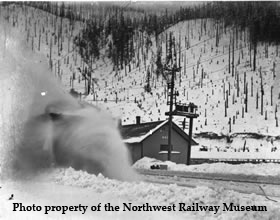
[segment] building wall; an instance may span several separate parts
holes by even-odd
[[[127,144],[128,149],[130,153],[132,161],[134,164],[137,160],[141,159],[141,143],[137,143],[135,144]]]
[[[168,145],[168,123],[167,123],[159,129],[154,133],[146,139],[143,142],[143,156],[145,156],[158,159],[163,161],[167,160],[167,153],[163,154],[159,154],[161,145]],[[171,139],[173,147],[173,151],[177,151],[181,153],[177,154],[171,154],[171,161],[178,163],[182,163],[185,164],[186,162],[187,156],[188,142],[180,135],[173,129],[172,130],[172,139]]]

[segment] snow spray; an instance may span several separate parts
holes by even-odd
[[[4,146],[9,149],[5,154],[6,158],[14,176],[32,176],[54,166],[71,167],[78,170],[84,170],[90,173],[96,174],[101,173],[105,176],[122,180],[136,180],[138,177],[131,167],[130,156],[117,127],[117,122],[107,113],[87,104],[81,104],[68,93],[63,90],[60,82],[53,75],[50,71],[45,57],[38,54],[31,53],[27,48],[23,48],[24,42],[17,43],[19,40],[20,33],[6,36],[8,42],[14,42],[11,47],[5,45],[5,55],[2,54],[1,63],[5,63],[5,69],[0,70],[0,76],[10,70],[10,75],[4,75],[11,84],[11,88],[4,91],[6,94],[10,95],[11,99],[5,101],[10,103],[1,102],[2,110],[7,117],[3,117],[9,127],[5,132],[6,137],[15,140]]]

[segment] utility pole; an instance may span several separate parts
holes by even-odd
[[[173,115],[174,95],[174,88],[175,74],[180,71],[180,63],[178,68],[177,66],[177,55],[175,45],[175,38],[173,42],[172,36],[172,33],[170,33],[169,40],[169,53],[167,57],[167,61],[165,66],[165,70],[166,70],[169,77],[171,72],[171,80],[167,82],[168,94],[169,100],[167,101],[167,105],[169,105],[169,112],[167,113],[169,116],[168,122],[169,126],[168,131],[168,151],[167,160],[171,161],[172,143],[172,119]],[[173,49],[174,46],[174,51]]]
[[[174,97],[179,96],[178,92],[177,91],[174,95],[174,86],[175,76],[176,72],[179,72],[181,68],[180,65],[180,61],[179,63],[179,67],[177,67],[176,52],[175,50],[174,53],[174,57],[172,57],[172,48],[175,44],[172,44],[172,36],[170,33],[169,50],[169,54],[167,57],[167,61],[165,67],[166,72],[167,70],[167,76],[171,74],[171,78],[168,82],[167,84],[168,92],[168,98],[167,105],[169,105],[169,111],[164,114],[169,116],[168,121],[169,126],[168,133],[168,151],[167,160],[171,161],[172,143],[172,119],[173,115],[176,115],[190,118],[189,131],[189,144],[187,152],[187,165],[191,164],[190,163],[191,148],[192,136],[193,118],[197,118],[199,114],[196,114],[197,106],[192,103],[188,105],[184,104],[183,105],[179,104],[177,104],[176,99],[174,101]],[[175,110],[173,110],[173,106],[175,103]]]
[[[189,124],[189,148],[187,152],[187,158],[186,165],[190,165],[191,151],[192,134],[193,122],[193,117],[190,117]]]
[[[167,105],[171,106],[169,108],[168,133],[168,151],[167,160],[171,161],[172,141],[171,143],[172,127],[172,119],[173,103],[174,87],[175,73],[176,61],[174,62],[174,66],[173,64],[172,49],[173,45],[172,38],[172,33],[170,32],[169,40],[169,44],[167,60],[165,67],[165,70],[169,73],[167,73],[169,76],[171,71],[171,81],[168,81],[167,83],[167,87],[169,100],[167,101]],[[168,66],[170,63],[170,68],[168,68]],[[176,53],[173,54],[176,56]],[[167,40],[166,43],[167,45]]]
[[[193,123],[193,119],[198,117],[199,115],[195,112],[197,111],[197,107],[194,103],[184,104],[179,104],[175,103],[175,110],[170,113],[171,112],[167,112],[164,114],[169,115],[175,115],[189,118],[190,119],[189,124],[189,132],[188,145],[186,163],[188,165],[190,165],[191,152],[192,136]],[[184,120],[185,122],[185,119]]]
[[[170,89],[170,93],[168,93],[169,99],[168,103],[170,107],[169,108],[169,119],[168,140],[168,156],[167,158],[170,162],[171,158],[172,144],[171,140],[172,128],[172,113],[173,109],[174,89],[174,84],[175,74],[177,70],[176,66],[176,62],[171,70],[171,74],[172,74],[171,78],[171,82],[168,82],[167,87],[169,92]],[[169,70],[168,68],[167,70]]]
[[[171,135],[172,133],[172,119],[173,115],[183,116],[189,118],[190,118],[189,127],[189,137],[187,155],[187,160],[185,164],[190,165],[191,148],[192,140],[193,119],[198,117],[198,114],[196,114],[197,106],[192,103],[188,105],[184,104],[185,105],[177,104],[175,99],[175,103],[172,101],[174,100],[174,95],[176,99],[177,94],[174,94],[174,85],[175,73],[181,70],[179,69],[181,68],[176,68],[176,62],[171,70],[170,69],[172,75],[171,78],[171,82],[168,83],[168,90],[171,92],[167,95],[169,96],[169,100],[166,104],[170,105],[169,112],[165,112],[167,113],[165,114],[169,116],[169,122],[168,120],[169,125],[168,136],[168,155],[167,159],[171,162],[172,141]],[[173,104],[175,104],[175,110],[173,112]]]

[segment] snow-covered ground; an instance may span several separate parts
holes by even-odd
[[[250,163],[234,165],[225,163],[220,163],[206,164],[208,163],[197,165],[192,165],[188,166],[183,164],[177,164],[173,162],[169,161],[162,161],[151,158],[145,157],[134,163],[133,167],[137,169],[150,169],[151,165],[155,165],[159,164],[166,165],[168,170],[177,171],[191,172],[212,173],[238,174],[250,175],[273,176],[280,176],[280,164],[268,163],[252,164]]]
[[[218,24],[210,19],[198,19],[178,23],[164,32],[160,37],[163,50],[162,59],[165,60],[165,33],[173,32],[177,42],[181,36],[181,64],[182,68],[175,84],[179,94],[177,100],[183,103],[194,102],[198,107],[199,118],[194,121],[194,133],[198,134],[202,132],[213,132],[217,134],[230,135],[237,133],[251,132],[259,134],[266,135],[262,140],[255,141],[245,137],[237,140],[238,144],[230,144],[207,138],[200,138],[199,143],[209,149],[207,155],[214,158],[222,152],[222,157],[230,158],[232,153],[243,148],[245,140],[248,148],[254,157],[272,159],[279,158],[280,146],[278,135],[280,131],[277,123],[279,116],[279,96],[279,73],[279,57],[276,52],[279,48],[275,44],[268,45],[268,57],[265,53],[266,44],[258,44],[257,70],[253,71],[249,64],[249,35],[247,30],[239,30],[234,52],[235,58],[235,74],[229,73],[229,53],[230,36],[234,35],[230,27],[224,29],[222,23]],[[52,61],[52,71],[61,81],[65,89],[69,91],[71,87],[82,94],[82,98],[91,103],[97,104],[100,108],[108,110],[116,117],[121,118],[123,124],[135,123],[135,116],[140,115],[143,122],[162,120],[166,119],[165,112],[169,110],[166,101],[166,83],[161,77],[157,78],[152,71],[151,78],[152,93],[144,93],[144,87],[147,76],[147,69],[155,69],[155,56],[156,52],[155,39],[151,37],[152,44],[147,53],[148,60],[145,68],[143,58],[142,49],[139,50],[139,60],[130,63],[132,69],[130,73],[123,70],[117,72],[113,71],[111,61],[102,55],[106,52],[101,51],[101,59],[96,61],[94,65],[93,77],[97,81],[91,94],[84,96],[86,84],[79,70],[88,65],[83,62],[72,40],[86,24],[79,22],[72,23],[65,19],[61,19],[38,9],[15,6],[10,8],[8,19],[11,25],[16,19],[15,28],[22,32],[30,48],[46,57],[48,62]],[[261,115],[260,106],[260,99],[261,82],[263,83],[264,93],[264,111]],[[248,112],[245,111],[245,88],[248,83]],[[215,37],[217,27],[220,33],[219,42],[217,48]],[[180,126],[183,119],[175,116],[174,121]],[[61,47],[58,46],[58,39],[60,35],[59,29],[62,28]],[[226,92],[228,93],[228,105],[225,110]],[[206,157],[201,153],[193,155],[195,157]],[[7,10],[3,10],[2,16],[6,17]],[[135,42],[135,49],[141,47]],[[148,36],[144,34],[144,40],[148,40]],[[140,62],[140,66],[136,67],[136,62]],[[73,84],[69,83],[73,78]],[[256,103],[258,98],[258,108]],[[186,127],[188,129],[188,119]]]
[[[266,137],[262,138],[253,138],[248,135],[244,135],[240,134],[242,135],[236,137],[232,137],[228,142],[226,138],[216,139],[210,139],[198,137],[194,139],[200,144],[197,146],[192,146],[192,158],[208,158],[219,159],[217,158],[224,159],[275,159],[280,160],[280,155],[279,146],[280,144],[278,138],[276,141],[273,137],[269,138]],[[204,148],[207,151],[203,151]]]
[[[102,175],[90,175],[82,171],[76,171],[70,168],[68,169],[58,169],[50,170],[35,179],[29,181],[5,182],[1,184],[0,209],[0,216],[5,219],[40,219],[73,219],[77,218],[88,219],[171,219],[271,219],[277,219],[280,213],[278,204],[272,201],[267,200],[262,196],[258,196],[254,194],[246,195],[218,188],[214,190],[207,187],[188,188],[177,186],[176,184],[168,185],[155,184],[142,182],[135,183],[121,182],[104,178]],[[237,212],[223,211],[221,207],[215,215],[213,211],[179,211],[179,202],[191,206],[196,203],[203,205],[214,205],[223,207],[223,203],[247,206],[255,205],[268,207],[266,212]],[[25,205],[39,205],[43,207],[53,205],[57,206],[86,205],[89,207],[84,216],[81,212],[72,212],[68,211],[65,215],[61,215],[61,211],[51,212],[45,216],[44,211],[38,212],[27,212],[11,211],[13,207],[13,202]],[[175,204],[176,211],[161,212],[157,211],[144,211],[140,212],[132,211],[123,211],[123,203],[132,203],[132,205],[142,205],[148,203],[151,205],[171,205]],[[116,212],[104,211],[104,204],[109,203],[116,206],[120,206],[120,211]],[[93,212],[89,210],[91,206],[95,206],[101,203],[102,207],[100,212]],[[11,194],[14,194],[14,200],[8,200]]]
[[[58,168],[49,169],[37,176],[26,180],[9,178],[6,172],[12,147],[17,143],[21,133],[22,119],[27,114],[25,106],[30,102],[28,95],[29,90],[26,75],[31,71],[35,72],[44,70],[47,74],[51,74],[47,67],[49,48],[46,44],[52,35],[53,16],[35,9],[27,9],[28,12],[16,7],[14,11],[10,11],[11,15],[17,15],[22,17],[14,28],[1,17],[0,21],[0,112],[0,187],[0,219],[75,219],[79,218],[94,219],[199,219],[278,219],[280,215],[279,204],[268,200],[264,197],[253,194],[246,195],[221,188],[211,189],[207,187],[186,188],[175,185],[164,185],[148,183],[142,181],[136,182],[122,182],[105,178],[101,175],[95,176],[82,171],[76,171],[71,168],[66,169]],[[211,212],[189,212],[185,211],[163,212],[126,212],[122,211],[116,212],[94,212],[88,211],[84,215],[79,212],[73,212],[63,215],[58,211],[46,215],[41,212],[26,212],[12,211],[14,203],[21,203],[25,205],[47,205],[66,206],[83,204],[90,207],[99,203],[103,205],[109,202],[115,205],[121,205],[130,202],[135,205],[139,205],[147,203],[151,205],[169,205],[183,203],[191,206],[194,202],[203,205],[223,205],[223,203],[248,206],[253,205],[267,205],[268,212],[227,212],[220,210],[215,214]],[[138,72],[134,72],[131,77],[140,82],[139,87],[128,90],[120,89],[120,97],[125,94],[129,94],[132,98],[141,97],[142,106],[146,111],[139,110],[136,103],[123,101],[119,103],[110,102],[105,107],[124,111],[127,116],[125,123],[133,121],[132,115],[139,114],[147,115],[147,118],[141,117],[145,120],[150,120],[155,118],[159,108],[161,113],[165,112],[163,107],[155,108],[156,104],[152,96],[143,93],[140,97],[138,91],[142,92],[143,80]],[[251,175],[255,174],[266,175],[279,175],[279,166],[269,164],[261,165],[227,165],[223,164],[190,166],[177,165],[168,162],[170,169],[185,170],[200,172],[221,172],[230,171],[238,173],[238,171]],[[39,17],[37,27],[45,25],[46,32],[41,44],[41,51],[31,51],[31,40],[26,44],[25,33],[25,23],[28,19],[23,16],[28,16],[32,19]],[[55,66],[53,71],[59,76],[64,86],[69,85],[70,73],[77,72],[76,68],[82,63],[77,54],[73,53],[70,57],[69,73],[63,65],[67,66],[67,61],[61,63],[60,70]],[[127,83],[117,79],[112,73],[107,81],[113,86],[99,93],[101,98],[107,97],[116,88],[121,88]],[[104,77],[105,64],[102,64],[96,74]],[[150,160],[139,162],[135,166],[144,167],[149,165]],[[38,47],[38,39],[34,34],[33,43],[34,48]],[[34,28],[34,23],[30,22],[30,36]],[[273,128],[268,133],[276,134],[278,130]],[[63,19],[63,27],[68,28],[67,21]],[[53,59],[59,59],[58,55],[53,51]],[[13,200],[8,200],[11,194],[15,194]],[[1,8],[1,16],[6,14]],[[63,47],[67,49],[67,41]],[[213,126],[210,130],[219,128]],[[82,82],[79,89],[83,89]],[[151,102],[143,102],[151,99]],[[166,103],[162,99],[160,103]],[[217,118],[221,113],[217,112]],[[201,119],[200,124],[205,123]],[[87,96],[88,100],[93,97]],[[101,81],[105,78],[100,77]],[[256,123],[261,124],[258,120]]]

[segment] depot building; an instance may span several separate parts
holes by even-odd
[[[135,124],[123,125],[120,126],[120,130],[124,141],[128,147],[133,161],[133,163],[142,158],[147,157],[154,158],[159,160],[166,161],[168,153],[168,132],[169,126],[168,120],[143,123],[141,123],[141,118],[137,115]],[[189,136],[179,126],[172,122],[171,143],[171,161],[176,163],[180,163],[187,164],[187,154],[189,150]],[[199,145],[192,138],[191,145]]]

